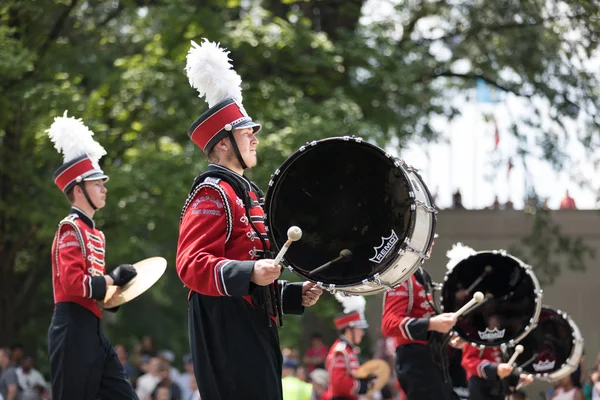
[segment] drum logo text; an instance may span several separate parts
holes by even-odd
[[[375,257],[368,259],[373,262],[380,263],[390,252],[394,247],[394,245],[398,242],[398,238],[395,232],[392,230],[390,237],[382,237],[382,242],[380,246],[374,247],[375,253]]]
[[[495,328],[491,330],[488,328],[486,328],[485,331],[478,331],[479,337],[483,340],[491,340],[500,339],[504,337],[505,333],[505,329],[501,330]]]
[[[553,369],[555,365],[555,360],[551,361],[550,360],[542,361],[541,360],[537,363],[532,364],[533,367],[536,372],[543,371],[547,371]]]

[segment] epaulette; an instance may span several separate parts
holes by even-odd
[[[204,183],[207,183],[217,185],[221,182],[221,179],[219,178],[209,176],[205,178]]]

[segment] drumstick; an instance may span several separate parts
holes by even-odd
[[[471,307],[480,302],[483,301],[484,297],[483,293],[478,291],[479,292],[474,293],[472,299],[457,311],[454,313],[454,317],[457,318],[461,315],[467,312]]]
[[[524,382],[519,382],[518,385],[517,385],[515,390],[519,390],[524,386]],[[528,373],[527,378],[533,378],[533,375]]]
[[[291,244],[291,243],[300,239],[302,235],[302,230],[296,226],[292,226],[287,230],[288,239],[283,246],[277,255],[274,261],[276,265],[280,263],[283,257],[287,251]]]
[[[487,265],[484,269],[484,271],[470,286],[466,289],[467,293],[470,293],[486,276],[492,271],[492,267],[491,265]]]
[[[344,249],[340,251],[339,256],[330,261],[329,261],[313,270],[309,273],[310,275],[315,274],[325,269],[331,265],[332,264],[344,258],[348,258],[352,256],[352,252],[348,249]]]
[[[508,364],[512,366],[513,364],[516,360],[519,355],[523,352],[524,348],[522,345],[517,345],[515,348],[515,352],[513,353],[511,357],[507,363]]]

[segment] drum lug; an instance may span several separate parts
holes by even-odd
[[[378,273],[373,276],[373,280],[380,286],[381,286],[385,287],[387,292],[394,290],[394,287],[389,284],[389,283],[382,280],[379,273]]]
[[[405,245],[404,249],[416,254],[423,260],[428,260],[429,258],[429,256],[421,251],[418,250],[412,247],[410,243],[410,238],[406,237],[404,241]]]
[[[434,207],[433,206],[429,206],[423,202],[419,200],[414,200],[414,204],[418,207],[420,207],[424,209],[427,212],[434,214],[438,214],[438,210]]]

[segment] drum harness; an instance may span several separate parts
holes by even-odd
[[[451,338],[449,333],[443,334],[437,332],[433,332],[429,340],[429,345],[431,348],[434,361],[441,369],[445,383],[451,383],[449,372],[449,361],[446,352],[446,346],[448,345]],[[435,303],[433,288],[433,284],[430,276],[420,267],[414,277],[425,287],[427,295],[425,296],[427,301],[437,315],[440,314],[440,311]],[[431,295],[432,302],[430,299],[429,295]]]
[[[224,169],[211,168],[209,165],[209,170],[196,176],[190,190],[190,195],[194,192],[195,188],[207,178],[215,178],[220,179],[228,183],[233,189],[236,194],[244,203],[244,207],[247,219],[255,234],[260,240],[264,250],[263,254],[263,258],[273,258],[273,253],[269,250],[265,240],[262,235],[253,222],[249,212],[252,207],[253,200],[248,194],[246,189],[249,185],[259,201],[264,198],[263,192],[252,182],[246,178],[227,171]],[[281,295],[280,291],[274,287],[276,282],[267,286],[257,286],[252,295],[253,303],[259,309],[265,312],[270,327],[272,323],[270,315],[277,315],[281,328],[283,325]]]

